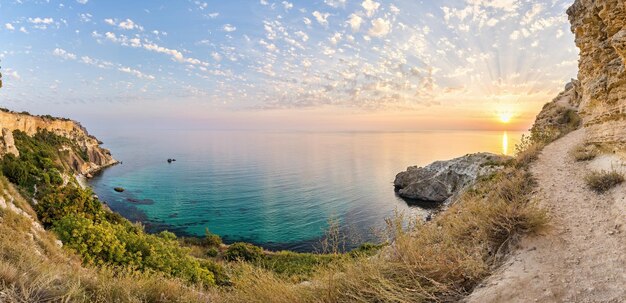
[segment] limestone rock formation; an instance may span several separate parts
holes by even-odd
[[[534,139],[551,141],[567,133],[580,127],[580,117],[578,113],[581,101],[580,82],[576,80],[573,80],[566,85],[564,91],[559,94],[552,102],[546,103],[539,114],[538,114],[531,130],[531,136],[543,136],[546,138],[532,138]]]
[[[511,159],[510,157],[488,153],[476,153],[457,158],[451,160],[434,162],[426,167],[411,166],[404,172],[397,174],[394,182],[394,186],[401,197],[409,199],[432,202],[444,202],[452,197],[468,186],[474,183],[478,178],[492,173],[502,168],[505,163]]]
[[[626,0],[577,0],[567,11],[576,43],[580,50],[579,71],[580,90],[582,96],[580,108],[580,114],[587,129],[587,141],[593,143],[606,143],[620,145],[626,145]]]
[[[46,130],[67,138],[76,143],[86,156],[86,159],[74,153],[70,153],[66,160],[71,167],[77,172],[84,175],[89,175],[105,167],[117,163],[108,150],[100,147],[97,139],[89,134],[80,124],[72,120],[47,117],[35,116],[23,113],[17,113],[4,110],[0,112],[0,128],[2,132],[2,136],[0,139],[0,156],[10,153],[18,156],[19,152],[15,146],[13,135],[13,131],[18,130],[22,131],[31,136],[42,130]]]

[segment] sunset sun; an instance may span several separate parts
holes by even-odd
[[[510,113],[501,113],[498,115],[500,123],[508,124],[512,119],[512,114]]]

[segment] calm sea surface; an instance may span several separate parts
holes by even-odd
[[[154,232],[167,229],[181,235],[203,236],[206,228],[223,237],[226,242],[243,241],[254,243],[270,249],[315,250],[330,218],[338,220],[343,228],[361,241],[372,240],[372,231],[384,227],[384,220],[397,210],[423,216],[428,205],[406,202],[395,195],[393,185],[394,175],[412,165],[425,165],[436,160],[447,159],[475,152],[513,153],[515,144],[519,141],[522,132],[448,132],[343,133],[204,131],[160,131],[108,133],[101,137],[116,158],[124,163],[105,170],[90,181],[97,194],[113,209],[131,220],[143,222],[149,231]],[[112,189],[119,186],[127,190],[118,194]],[[167,158],[176,158],[176,162],[168,164]]]

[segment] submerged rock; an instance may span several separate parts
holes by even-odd
[[[445,161],[437,161],[425,167],[410,166],[406,171],[397,174],[394,182],[394,186],[399,196],[404,198],[432,202],[444,202],[468,186],[474,183],[478,178],[495,172],[503,168],[504,164],[513,158],[507,156],[488,153],[476,153]]]

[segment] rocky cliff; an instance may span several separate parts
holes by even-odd
[[[17,113],[4,110],[0,112],[0,128],[2,136],[0,139],[0,156],[10,153],[18,156],[19,152],[15,146],[13,136],[13,132],[17,130],[21,131],[31,136],[42,130],[51,132],[69,139],[76,144],[84,155],[79,155],[71,151],[66,160],[71,167],[77,172],[84,175],[89,175],[102,168],[117,163],[108,150],[100,147],[97,139],[89,134],[80,124],[74,121],[66,119],[55,118],[47,116],[35,116],[24,113]]]
[[[580,50],[579,71],[580,91],[581,95],[580,114],[587,129],[587,140],[591,143],[608,143],[622,146],[626,145],[626,0],[577,0],[567,11],[576,43]]]
[[[502,168],[505,163],[511,159],[510,157],[488,153],[476,153],[445,161],[436,161],[424,167],[411,166],[405,171],[397,174],[394,182],[394,186],[398,194],[404,198],[430,202],[444,202],[454,196],[468,186],[474,183],[478,178],[492,173]]]

